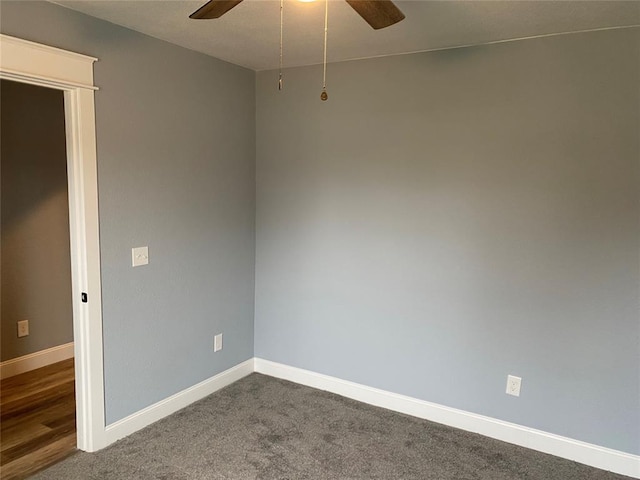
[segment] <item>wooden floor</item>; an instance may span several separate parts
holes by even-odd
[[[74,389],[74,367],[73,358],[64,361],[2,380],[0,386],[0,479],[5,480],[22,479],[74,452],[76,448],[75,398]]]

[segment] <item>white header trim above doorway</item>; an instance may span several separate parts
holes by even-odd
[[[47,46],[5,35],[0,34],[0,53],[3,76],[9,77],[14,76],[17,81],[26,80],[29,84],[33,78],[55,85],[65,87],[71,86],[79,88],[98,89],[94,86],[93,75],[93,64],[97,59],[92,57]]]

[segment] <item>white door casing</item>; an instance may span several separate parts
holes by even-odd
[[[64,91],[67,156],[71,261],[76,395],[77,447],[85,451],[95,451],[106,446],[105,429],[102,317],[96,150],[94,95],[93,66],[95,58],[0,34],[0,78]],[[84,292],[88,296],[85,304],[81,298]]]

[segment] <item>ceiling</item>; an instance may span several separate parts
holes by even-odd
[[[328,62],[332,62],[463,46],[569,32],[640,25],[640,1],[395,1],[396,5],[405,13],[406,19],[386,29],[374,30],[343,0],[329,0]],[[218,20],[192,20],[187,17],[206,1],[173,1],[87,0],[75,1],[60,0],[55,3],[223,60],[255,70],[275,69],[279,62],[279,0],[245,0]],[[284,0],[284,67],[322,63],[325,1],[306,3],[295,0]]]

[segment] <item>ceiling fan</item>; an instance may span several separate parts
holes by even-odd
[[[345,0],[372,28],[377,29],[385,28],[398,22],[405,18],[404,14],[397,8],[391,0]],[[214,19],[220,17],[237,5],[243,0],[210,0],[188,17],[195,19]]]

